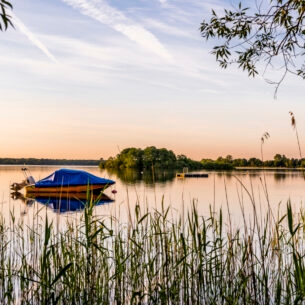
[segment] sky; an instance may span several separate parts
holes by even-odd
[[[212,8],[219,12],[235,5],[240,1],[208,0],[45,0],[12,0],[13,8],[12,15],[15,28],[0,33],[0,158],[23,158],[96,159],[114,157],[123,149],[133,147],[144,149],[149,146],[171,150],[177,155],[183,154],[194,160],[223,157],[230,155],[234,158],[261,158],[261,137],[266,131],[271,135],[263,144],[263,159],[272,159],[277,152],[291,158],[300,158],[296,131],[300,139],[301,151],[305,153],[305,116],[304,81],[293,76],[288,76],[274,98],[274,88],[263,77],[249,78],[247,73],[232,67],[223,71],[210,53],[214,42],[206,42],[200,35],[199,27],[203,19],[209,19]],[[294,113],[297,124],[296,130],[290,125],[289,110]]]

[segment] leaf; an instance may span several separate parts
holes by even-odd
[[[63,267],[60,271],[56,276],[52,282],[51,285],[52,287],[59,279],[59,278],[63,276],[66,272],[72,265],[72,263],[67,264],[64,268]]]

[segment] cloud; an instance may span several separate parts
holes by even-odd
[[[149,18],[148,17],[145,21],[148,27],[151,27],[156,29],[168,35],[187,38],[191,37],[191,33],[188,31],[183,29],[168,25],[168,24]]]
[[[11,12],[11,13],[13,20],[14,25],[27,37],[30,41],[44,53],[48,58],[54,62],[57,62],[56,58],[52,55],[45,45],[31,32],[16,15]]]
[[[110,27],[124,35],[144,48],[149,50],[157,55],[162,58],[171,61],[171,55],[155,36],[150,32],[140,25],[127,18],[124,14],[112,7],[106,4],[102,1],[92,0],[61,0],[69,5],[78,10],[83,14],[92,18]]]

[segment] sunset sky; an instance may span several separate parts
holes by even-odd
[[[266,82],[263,77],[249,78],[246,73],[233,67],[226,70],[221,70],[210,52],[213,42],[206,42],[200,35],[199,28],[203,18],[209,18],[212,7],[219,12],[224,8],[236,5],[240,1],[196,0],[107,0],[12,0],[14,28],[0,34],[0,97],[0,158],[11,157],[94,159],[113,157],[126,147],[144,148],[150,146],[172,150],[176,155],[183,154],[195,160],[230,155],[234,157],[260,157],[261,137],[267,131],[271,136],[264,144],[264,159],[272,159],[276,153],[284,154],[288,157],[299,157],[299,153],[295,131],[290,124],[289,110],[295,114],[302,150],[305,154],[305,114],[304,81],[289,75],[280,88],[276,100],[274,96],[274,87]]]

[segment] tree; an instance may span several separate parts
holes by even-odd
[[[2,31],[7,30],[8,26],[10,26],[14,27],[12,21],[11,22],[12,17],[6,12],[10,9],[12,10],[13,8],[12,4],[9,2],[5,0],[0,0],[0,18],[1,16],[0,23],[0,30]]]
[[[141,168],[142,159],[142,155],[143,153],[141,149],[135,148],[125,148],[120,154],[119,158],[121,162],[123,167],[128,168]]]
[[[277,167],[288,167],[289,163],[288,161],[289,161],[286,157],[285,155],[277,154],[274,157],[274,166]]]
[[[147,169],[149,168],[153,168],[157,161],[158,157],[158,149],[154,146],[149,146],[151,147],[146,147],[143,152],[143,167]]]
[[[260,159],[253,157],[249,159],[248,162],[248,166],[253,167],[261,167],[263,163],[262,162]]]
[[[278,64],[282,69],[283,73],[278,81],[268,81],[276,85],[275,93],[287,74],[288,73],[295,74],[305,79],[305,65],[302,59],[305,49],[305,30],[304,26],[305,0],[271,0],[266,7],[266,1],[261,0],[261,3],[254,2],[255,6],[254,12],[248,7],[243,7],[240,2],[238,7],[231,10],[224,10],[224,15],[220,16],[212,9],[212,16],[207,23],[204,19],[201,24],[200,31],[202,36],[208,40],[214,38],[219,39],[219,44],[215,46],[212,51],[216,58],[216,60],[222,68],[227,68],[229,64],[237,64],[239,68],[247,71],[249,76],[256,76],[258,73],[258,63],[262,61],[265,65],[264,72]]]

